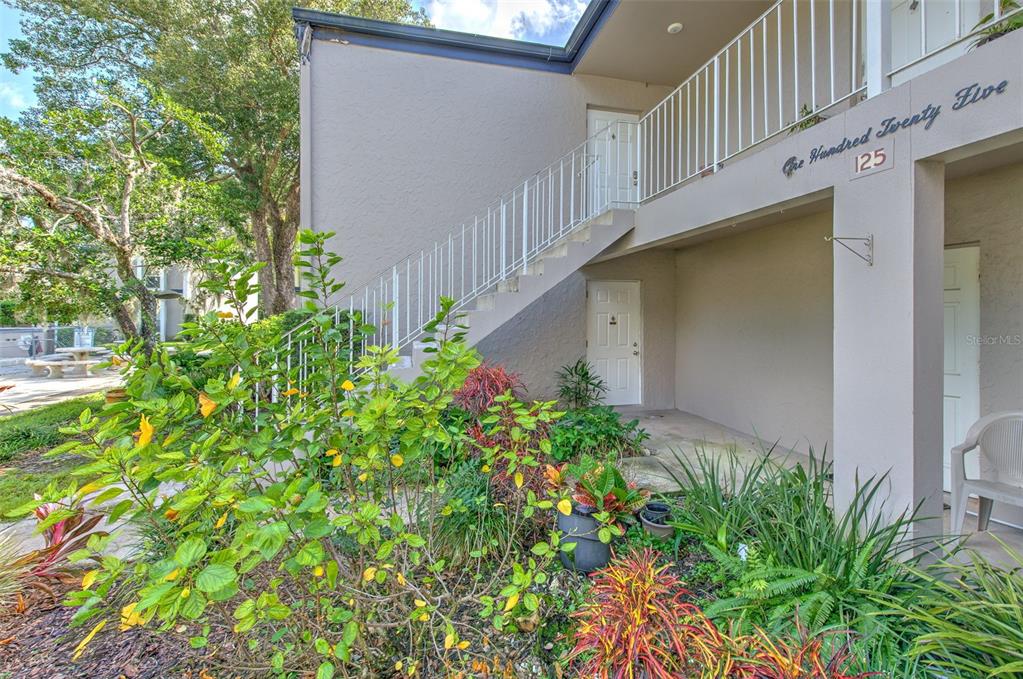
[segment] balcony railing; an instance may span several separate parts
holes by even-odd
[[[729,159],[863,92],[861,1],[779,0],[641,119],[641,196],[645,200],[696,176],[715,169]]]

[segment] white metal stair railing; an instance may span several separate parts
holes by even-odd
[[[547,250],[596,217],[615,207],[633,207],[638,201],[638,124],[619,120],[602,129],[555,162],[541,170],[441,240],[385,270],[331,308],[335,324],[361,315],[361,323],[375,328],[363,344],[403,349],[419,338],[438,310],[441,296],[454,299],[454,310],[466,309],[476,298],[495,289],[498,283],[524,271]],[[290,369],[298,367],[297,388],[306,379],[305,323],[290,331],[284,338]]]

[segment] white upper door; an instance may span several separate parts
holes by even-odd
[[[608,388],[604,400],[607,405],[629,405],[641,403],[641,355],[642,350],[641,327],[640,283],[636,281],[594,281],[587,282],[587,296],[588,304],[587,359],[595,368],[596,373],[606,382]]]
[[[601,211],[617,202],[625,202],[634,200],[636,180],[635,139],[638,134],[636,125],[613,125],[618,121],[637,123],[639,115],[593,109],[588,109],[587,114],[587,136],[589,140],[587,152],[589,195],[591,212]]]
[[[944,460],[944,490],[950,490],[950,449],[962,442],[969,428],[979,417],[979,343],[980,321],[979,247],[947,248],[944,257],[944,395],[943,402]],[[977,468],[975,456],[967,455],[967,475],[976,478]]]

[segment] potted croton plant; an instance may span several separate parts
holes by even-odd
[[[558,528],[562,533],[562,542],[576,545],[571,550],[561,552],[561,560],[566,568],[587,573],[606,567],[611,557],[610,544],[613,539],[625,533],[620,522],[645,504],[649,495],[648,491],[636,488],[635,484],[627,483],[621,474],[612,464],[599,462],[585,456],[579,463],[565,468],[548,467],[548,479],[552,484],[565,485],[567,477],[575,478],[574,490],[571,494],[571,511],[558,513]]]

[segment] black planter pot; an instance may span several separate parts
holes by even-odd
[[[597,534],[600,523],[581,508],[573,506],[572,513],[566,516],[559,512],[557,518],[557,527],[562,533],[562,542],[575,543],[577,547],[571,552],[561,552],[560,557],[563,564],[567,569],[588,573],[601,569],[609,563],[611,555],[610,545],[600,541]]]
[[[674,527],[668,525],[667,521],[671,512],[671,507],[666,503],[653,501],[646,504],[644,508],[639,511],[638,515],[641,524],[646,531],[656,537],[665,538],[673,536],[675,532]]]

